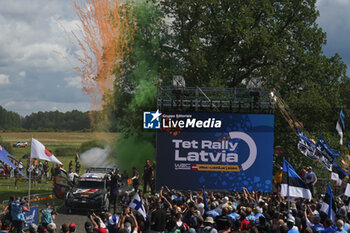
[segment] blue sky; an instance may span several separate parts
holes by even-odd
[[[23,116],[33,112],[58,110],[63,112],[75,109],[86,111],[90,109],[91,101],[89,97],[85,95],[81,89],[80,77],[71,69],[75,65],[74,54],[79,52],[78,48],[73,46],[68,40],[63,28],[69,31],[74,29],[79,23],[74,13],[71,0],[0,0],[0,105],[9,110],[17,112]],[[324,48],[325,55],[330,56],[337,52],[342,56],[346,64],[350,66],[350,45],[348,41],[350,37],[350,0],[322,0],[317,2],[317,6],[320,12],[320,17],[317,22],[327,34],[327,44]],[[68,61],[62,57],[69,57]]]

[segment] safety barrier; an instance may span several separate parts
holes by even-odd
[[[47,192],[49,193],[42,193],[32,194],[31,193],[29,202],[34,202],[46,200],[53,199],[53,195],[52,192]],[[2,206],[7,205],[8,201],[9,200],[6,200],[2,202]],[[28,200],[28,196],[23,196],[24,199]]]
[[[48,192],[46,193],[40,193],[32,194],[31,193],[29,202],[31,206],[44,206],[47,202],[51,202],[52,206],[55,206],[55,203],[51,201],[54,201],[54,196],[52,192]],[[8,203],[8,200],[4,200],[6,201],[2,201],[0,211],[1,209],[1,213],[2,213],[5,207]],[[28,200],[28,196],[23,196],[24,199]],[[43,203],[39,203],[43,201],[46,201]]]
[[[21,177],[0,177],[0,186],[5,187],[7,186],[8,189],[10,189],[10,187],[15,187],[16,190],[18,186],[22,186],[24,182],[28,184],[28,179]],[[31,182],[34,183],[41,183],[50,182],[54,181],[54,179],[50,179],[46,180],[46,178],[41,178],[43,179],[31,179]],[[48,188],[47,189],[48,191]]]
[[[42,196],[42,194],[38,195],[31,195],[31,200],[30,198],[29,202],[35,202],[47,200],[53,199],[53,194],[51,193],[50,195],[46,196]]]

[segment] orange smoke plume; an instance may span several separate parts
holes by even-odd
[[[116,75],[113,72],[121,67],[122,63],[127,57],[131,49],[131,47],[135,25],[132,14],[132,8],[131,4],[122,3],[117,0],[72,0],[75,8],[75,11],[81,23],[79,29],[80,39],[77,33],[72,32],[83,54],[77,58],[81,66],[74,68],[82,78],[83,90],[93,99],[92,110],[101,110],[104,103],[108,104],[113,88],[114,82],[119,82],[115,79]]]

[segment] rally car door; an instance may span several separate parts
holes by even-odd
[[[63,200],[68,191],[72,189],[73,185],[73,183],[69,181],[68,176],[66,171],[61,169],[61,170],[60,174],[55,177],[53,187],[53,191],[56,197]]]

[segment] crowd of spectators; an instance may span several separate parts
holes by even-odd
[[[19,176],[18,170],[22,171],[24,167],[23,162],[21,160],[17,161],[11,160],[11,162],[19,169],[14,169],[9,165],[1,161],[0,162],[0,177],[15,177]]]
[[[139,189],[139,185],[125,199],[125,194],[116,196],[116,207],[113,212],[94,214],[89,214],[84,225],[85,232],[134,233],[148,232],[153,233],[207,233],[250,232],[272,233],[321,232],[350,232],[348,211],[349,201],[345,196],[335,197],[336,210],[334,215],[321,211],[325,195],[314,194],[312,200],[298,199],[289,200],[279,195],[280,187],[276,188],[276,193],[249,192],[245,187],[241,191],[221,192],[207,192],[203,190],[197,192],[187,191],[171,190],[167,187],[163,187],[157,194],[151,184],[153,180],[153,171],[150,167],[149,160],[144,167],[148,174],[144,180],[150,190],[146,194],[147,188]],[[30,210],[24,199],[11,197],[9,203],[5,209],[0,233],[9,231],[16,232],[21,232],[19,221],[23,221],[23,213]],[[77,226],[74,222],[64,224],[57,229],[55,222],[56,214],[48,204],[41,212],[41,221],[39,226],[33,224],[29,232],[76,232]],[[137,205],[134,210],[128,206],[136,194],[140,197],[142,205]],[[277,186],[281,180],[282,169],[273,179]],[[138,180],[138,173],[134,167],[131,181]],[[121,176],[117,168],[114,174],[116,183]],[[307,173],[312,173],[312,168],[308,167],[305,175],[307,179]],[[119,185],[111,186],[117,194]],[[312,178],[315,185],[317,177]],[[136,186],[135,182],[131,182],[131,186]],[[140,211],[141,207],[145,212]]]
[[[31,163],[28,161],[26,167],[21,160],[16,161],[14,160],[9,160],[16,166],[16,170],[9,165],[1,161],[0,162],[0,177],[9,178],[14,178],[12,177],[20,178],[23,176],[17,171],[21,171],[29,177],[29,173],[31,173],[31,178],[33,183],[39,183],[44,182],[48,183],[50,180],[54,180],[55,177],[60,174],[62,169],[64,170],[63,166],[58,164],[54,165],[50,168],[47,161],[42,162],[34,158]],[[77,175],[80,173],[81,164],[77,158],[75,161],[75,168],[73,165],[73,161],[70,161],[68,171],[73,172],[74,170]]]
[[[90,214],[84,226],[86,232],[134,233],[147,232],[154,233],[158,232],[173,233],[217,233],[240,232],[269,232],[276,233],[291,232],[349,232],[348,215],[348,203],[340,198],[335,199],[337,208],[334,221],[327,217],[327,213],[321,212],[322,196],[317,195],[310,201],[299,199],[288,201],[277,194],[266,194],[258,192],[250,192],[245,188],[240,192],[206,192],[206,201],[204,200],[203,191],[195,192],[182,192],[165,187],[153,195],[143,195],[143,191],[138,191],[147,214],[145,218],[136,210],[129,208],[127,203],[119,203],[120,210],[115,214],[110,213]],[[55,214],[48,205],[46,209],[41,210],[43,216],[39,226],[32,225],[29,232],[76,232],[76,224],[72,222],[63,225],[57,230],[54,222]],[[14,220],[16,208],[17,204],[21,206],[21,199],[12,199],[16,204],[9,204],[10,211],[5,210],[12,218],[12,228],[18,226]],[[2,223],[2,230],[10,229],[9,222],[7,218]],[[24,204],[21,211],[27,211]]]

